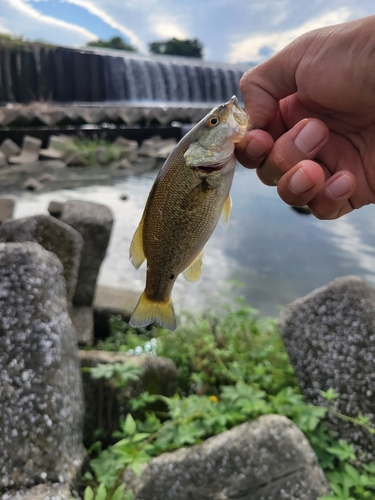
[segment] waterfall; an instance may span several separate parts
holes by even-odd
[[[114,102],[133,103],[137,102],[172,103],[215,103],[227,100],[233,95],[239,95],[238,83],[247,66],[209,62],[198,59],[170,56],[145,56],[129,52],[93,48],[77,49],[62,47],[51,47],[36,43],[27,44],[16,50],[0,44],[0,101],[26,103],[34,101],[46,100],[54,102]]]
[[[116,64],[106,64],[106,81],[116,81],[116,86],[119,82],[118,74],[126,73],[130,86],[137,89],[137,93],[125,98],[130,100],[149,101],[194,102],[217,102],[226,100],[234,94],[239,95],[238,83],[246,68],[233,65],[206,62],[190,58],[182,58],[162,56],[146,58],[124,52],[122,57],[116,57]],[[123,89],[117,88],[118,96],[127,95]],[[133,67],[135,71],[129,71],[128,67]],[[122,85],[125,85],[124,78]],[[107,99],[111,99],[110,94]],[[123,99],[119,96],[118,100]]]

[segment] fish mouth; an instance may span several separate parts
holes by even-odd
[[[209,174],[215,171],[219,171],[225,166],[223,165],[212,165],[208,166],[197,166],[196,169],[203,173]]]
[[[231,155],[219,162],[215,163],[197,165],[197,166],[194,167],[201,172],[204,173],[208,174],[213,172],[222,170],[228,162],[229,162],[233,155]]]

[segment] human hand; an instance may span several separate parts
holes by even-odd
[[[279,195],[288,204],[302,206],[307,204],[315,216],[322,219],[334,219],[364,205],[375,202],[375,15],[360,20],[315,30],[298,38],[270,59],[245,73],[240,83],[246,110],[253,124],[259,127],[248,132],[243,140],[237,146],[237,158],[246,168],[257,168],[258,176],[267,185],[277,185]]]

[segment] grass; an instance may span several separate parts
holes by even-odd
[[[120,158],[121,150],[110,142],[99,138],[93,138],[91,139],[86,138],[82,139],[76,140],[69,145],[68,152],[69,152],[82,156],[88,165],[91,166],[107,165]]]

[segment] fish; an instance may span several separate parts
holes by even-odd
[[[145,288],[130,319],[130,325],[134,327],[144,327],[155,322],[163,327],[172,331],[176,329],[176,320],[171,295],[175,281],[181,273],[190,284],[200,282],[203,260],[203,249],[215,228],[220,218],[224,227],[228,226],[232,203],[230,193],[236,162],[234,151],[236,143],[240,142],[248,129],[249,117],[239,105],[237,97],[233,96],[228,102],[215,107],[180,140],[161,168],[150,191],[141,220],[130,245],[130,261],[137,270],[147,259],[147,271]]]

